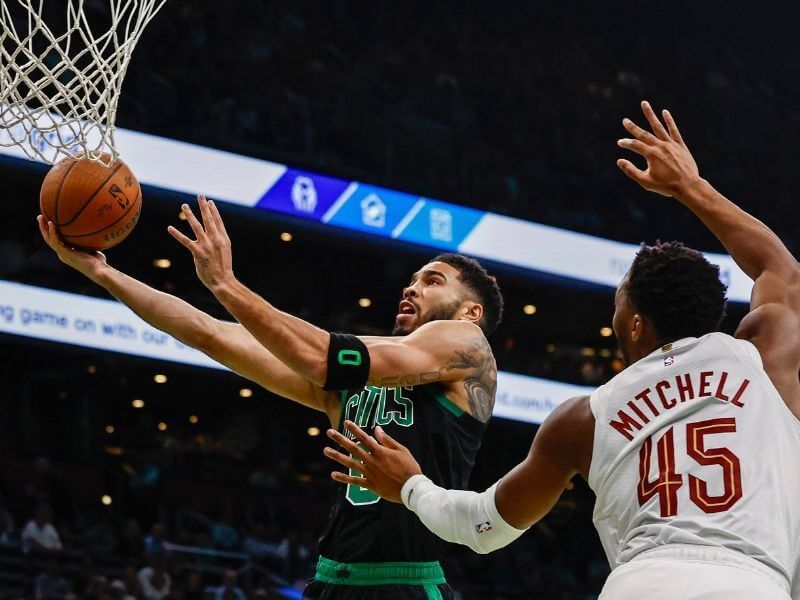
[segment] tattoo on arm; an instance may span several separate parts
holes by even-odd
[[[386,377],[377,382],[378,387],[408,387],[430,383],[442,380],[447,372],[454,370],[465,370],[470,373],[463,380],[471,415],[482,422],[488,422],[493,410],[497,385],[497,372],[495,360],[489,344],[485,337],[481,336],[473,341],[472,347],[469,351],[455,350],[444,366],[437,370],[420,373]]]
[[[456,368],[469,370],[470,374],[464,379],[464,385],[470,408],[470,413],[481,422],[488,422],[492,414],[495,401],[497,382],[496,363],[490,345],[483,336],[474,341],[474,349],[470,352],[456,352],[459,356]]]

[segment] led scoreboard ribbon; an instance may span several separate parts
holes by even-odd
[[[627,270],[637,249],[636,245],[622,243],[430,199],[407,193],[290,168],[280,164],[123,129],[117,129],[115,135],[120,152],[141,183],[187,194],[203,193],[212,198],[256,209],[285,214],[346,230],[370,234],[380,238],[394,239],[442,250],[456,251],[522,268],[615,288]],[[723,279],[729,287],[727,296],[731,301],[748,302],[753,284],[726,254],[705,254],[709,259],[720,266]],[[22,148],[0,147],[0,153],[25,158]],[[9,134],[0,130],[0,137]]]
[[[349,181],[287,167],[283,165],[124,129],[115,130],[118,149],[142,184],[191,195],[202,193],[221,201],[304,219],[345,231],[354,231],[442,250],[456,251],[526,269],[615,288],[627,270],[639,247],[353,181]],[[223,369],[217,362],[148,325],[120,303],[0,280],[0,332],[204,367]],[[563,399],[592,392],[591,388],[499,371],[495,416],[539,424]],[[731,301],[748,302],[752,283],[727,254],[706,254],[709,260],[719,265]],[[0,154],[26,159],[22,148],[0,147]]]

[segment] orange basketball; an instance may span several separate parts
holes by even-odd
[[[40,193],[40,211],[47,219],[55,224],[56,232],[64,243],[73,247],[86,250],[106,250],[123,241],[131,232],[138,221],[141,210],[141,189],[137,179],[126,164],[118,159],[108,167],[85,158],[67,157],[54,165],[45,177]],[[111,158],[104,154],[104,160]]]

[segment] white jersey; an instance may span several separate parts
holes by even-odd
[[[593,393],[589,401],[596,421],[589,484],[597,496],[593,519],[612,569],[646,552],[651,556],[668,547],[717,547],[737,551],[759,562],[788,590],[800,555],[800,422],[794,417],[767,376],[757,349],[750,343],[718,332],[698,338],[688,338],[666,345],[633,364]]]

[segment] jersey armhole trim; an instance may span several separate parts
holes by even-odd
[[[727,345],[733,348],[736,353],[746,358],[749,362],[754,363],[759,369],[764,369],[763,358],[759,349],[752,341],[744,338],[739,338],[725,334],[722,334]]]
[[[599,404],[601,402],[600,395],[600,390],[606,386],[601,386],[601,388],[596,389],[589,397],[588,401],[590,406],[590,410],[595,419],[594,437],[592,447],[592,459],[590,463],[586,481],[590,488],[598,495],[601,481],[597,479],[601,477],[600,471],[602,467],[599,463],[600,452],[599,451],[600,441],[602,437],[600,430],[602,416]]]
[[[461,408],[446,397],[443,392],[438,390],[441,386],[437,383],[427,385],[423,386],[424,391],[435,400],[444,408],[456,417],[460,417],[466,412]]]

